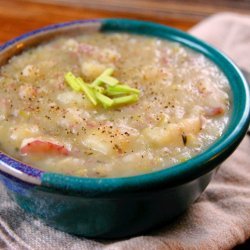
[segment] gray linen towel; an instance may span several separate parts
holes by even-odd
[[[219,171],[206,190],[196,202],[181,216],[174,222],[145,235],[116,241],[96,241],[70,235],[56,230],[45,225],[40,221],[23,212],[14,202],[9,199],[2,185],[0,183],[0,249],[33,249],[37,250],[44,249],[49,250],[78,249],[131,250],[146,249],[144,250],[177,249],[197,249],[208,250],[219,249],[230,249],[236,245],[245,241],[250,237],[250,158],[249,154],[250,144],[250,138],[246,137],[234,154],[226,161],[222,165]],[[230,13],[220,14],[211,17],[192,29],[191,33],[215,45],[223,50],[236,61],[239,65],[250,71],[250,17],[237,15]]]

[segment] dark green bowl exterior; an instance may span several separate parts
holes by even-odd
[[[40,187],[30,187],[29,185],[17,182],[13,179],[8,179],[8,195],[15,201],[27,212],[42,219],[45,223],[53,227],[68,233],[94,238],[118,238],[132,236],[146,231],[160,225],[163,225],[172,220],[185,210],[191,204],[196,200],[209,183],[211,179],[213,171],[212,171],[192,181],[171,188],[167,187],[156,190],[145,190],[145,192],[128,192],[124,194],[111,195],[107,195],[103,197],[87,197],[82,194],[72,194]]]
[[[101,238],[111,238],[124,237],[141,233],[156,226],[170,221],[181,213],[199,197],[210,181],[213,174],[221,163],[233,152],[243,138],[248,126],[250,117],[249,94],[247,84],[242,75],[235,65],[218,51],[205,43],[187,34],[172,28],[157,24],[133,20],[115,19],[102,20],[102,32],[127,32],[158,37],[179,42],[203,54],[215,63],[222,70],[229,80],[232,91],[232,112],[230,122],[224,134],[205,152],[184,163],[153,173],[138,176],[122,178],[108,178],[102,179],[73,177],[60,174],[45,173],[41,175],[42,185],[31,185],[5,174],[0,175],[11,197],[26,211],[44,220],[47,224],[63,231],[88,237]]]

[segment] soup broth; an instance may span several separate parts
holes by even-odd
[[[13,57],[0,71],[0,149],[15,158],[42,170],[86,177],[119,177],[143,174],[169,167],[185,161],[204,151],[221,136],[229,120],[230,101],[229,96],[230,90],[228,81],[218,67],[202,55],[177,43],[149,37],[120,33],[96,33],[72,37],[61,37],[25,51],[21,54]],[[106,70],[113,69],[112,77],[120,82],[140,91],[137,101],[105,108],[100,103],[94,106],[85,93],[73,90],[65,80],[65,73],[70,72],[80,77],[87,83],[91,83]]]

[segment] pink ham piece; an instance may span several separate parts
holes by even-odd
[[[29,154],[41,154],[60,155],[65,155],[65,156],[69,155],[69,150],[63,145],[56,144],[51,142],[39,140],[35,140],[30,142],[21,147],[21,153],[26,155]]]
[[[210,117],[216,116],[224,114],[225,110],[221,107],[213,107],[215,108],[210,107],[212,108],[207,108],[205,111],[205,116]]]

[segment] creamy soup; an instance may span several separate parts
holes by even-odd
[[[118,33],[94,33],[73,37],[62,37],[28,50],[12,58],[0,71],[0,149],[15,158],[42,170],[86,177],[116,177],[136,175],[167,168],[186,161],[205,150],[221,136],[229,120],[230,102],[229,98],[230,92],[228,81],[219,68],[202,55],[191,50],[177,43],[149,37]],[[137,100],[107,107],[98,102],[95,106],[84,92],[72,89],[65,79],[65,73],[71,72],[89,85],[107,69],[113,69],[112,78],[129,87],[138,90]],[[100,85],[102,92],[104,87]]]

